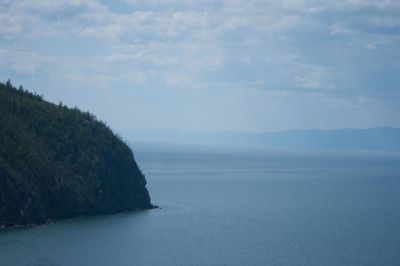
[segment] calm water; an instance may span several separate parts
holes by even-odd
[[[154,203],[161,205],[162,210],[73,219],[29,229],[0,231],[0,265],[6,265],[400,265],[400,156],[379,154],[359,155],[311,155],[276,153],[263,154],[210,151],[189,151],[184,149],[162,150],[138,148],[135,153],[137,161],[147,176],[149,189]]]

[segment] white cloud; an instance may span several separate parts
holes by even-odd
[[[21,32],[22,31],[22,27],[21,22],[20,22],[18,17],[15,17],[11,15],[5,14],[0,14],[0,34],[4,36],[13,35],[15,35]]]
[[[81,37],[93,37],[99,39],[105,39],[111,41],[118,41],[120,38],[123,31],[121,25],[117,24],[109,24],[104,26],[96,27],[89,27],[81,29],[78,34]]]
[[[14,71],[19,74],[26,74],[30,75],[34,73],[46,64],[47,59],[38,55],[37,53],[28,51],[17,51],[6,49],[0,49],[0,66],[10,69]]]
[[[364,47],[369,50],[373,50],[377,48],[376,44],[373,43],[369,43]]]
[[[343,0],[339,1],[335,1],[335,3],[338,7],[345,8],[354,8],[358,9],[372,7],[370,8],[387,9],[400,8],[400,4],[399,1],[395,0]]]
[[[54,1],[23,0],[0,2],[0,71],[24,77],[30,76],[42,81],[42,86],[49,87],[48,78],[53,79],[59,90],[66,90],[67,86],[84,91],[94,88],[104,88],[115,92],[118,99],[118,89],[127,88],[136,92],[144,88],[154,94],[146,95],[150,99],[163,97],[151,97],[160,94],[169,99],[177,98],[182,91],[200,95],[206,104],[209,98],[233,106],[237,102],[253,111],[255,119],[261,121],[255,110],[265,108],[269,100],[280,99],[283,111],[286,100],[296,94],[298,106],[307,101],[307,96],[316,95],[338,99],[356,95],[367,98],[366,94],[372,92],[383,96],[385,92],[373,88],[372,76],[384,78],[386,65],[398,67],[397,56],[399,40],[396,34],[389,35],[379,28],[397,28],[400,24],[399,1],[347,0],[333,1],[311,0],[285,0],[281,1],[263,0],[148,0],[126,0],[127,9],[122,12],[113,6],[114,2],[89,0]],[[186,105],[202,106],[194,98],[187,99]],[[241,102],[237,97],[245,99],[248,94],[248,101]],[[257,107],[250,106],[252,101],[257,102]],[[377,50],[368,53],[363,48]],[[331,112],[335,108],[332,99]],[[364,66],[375,66],[365,70]]]
[[[302,88],[313,89],[327,88],[332,88],[332,85],[328,85],[326,84],[327,80],[327,74],[325,70],[324,70],[320,67],[316,67],[306,66],[308,67],[304,67],[304,73],[300,75],[295,76],[295,80],[299,86],[304,87]]]
[[[335,23],[330,26],[330,34],[333,36],[341,34],[345,34],[350,33],[350,30],[349,30],[344,27],[339,23]]]

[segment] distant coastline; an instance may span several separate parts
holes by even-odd
[[[187,145],[219,146],[241,148],[249,148],[267,150],[308,150],[312,149],[323,150],[348,150],[393,151],[400,151],[400,128],[384,127],[377,127],[375,128],[366,128],[362,129],[348,128],[325,130],[293,130],[270,132],[250,132],[232,131],[210,132],[198,132],[169,129],[171,130],[150,131],[140,130],[126,134],[130,140],[136,142],[159,143],[165,143]]]

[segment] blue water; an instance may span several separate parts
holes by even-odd
[[[133,212],[114,215],[72,219],[28,229],[0,231],[0,265],[7,265],[400,265],[400,157],[394,154],[372,153],[331,154],[307,153],[272,153],[185,149],[148,149],[141,147],[135,151],[135,157],[147,177],[149,189],[154,203],[160,205],[162,209],[143,212]]]

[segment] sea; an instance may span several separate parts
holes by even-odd
[[[133,148],[136,160],[147,179],[147,184],[153,203],[159,205],[160,209],[70,219],[25,229],[10,229],[0,231],[0,265],[214,265],[400,265],[400,155],[395,153],[360,151],[260,151],[243,149],[187,146],[134,144]]]

